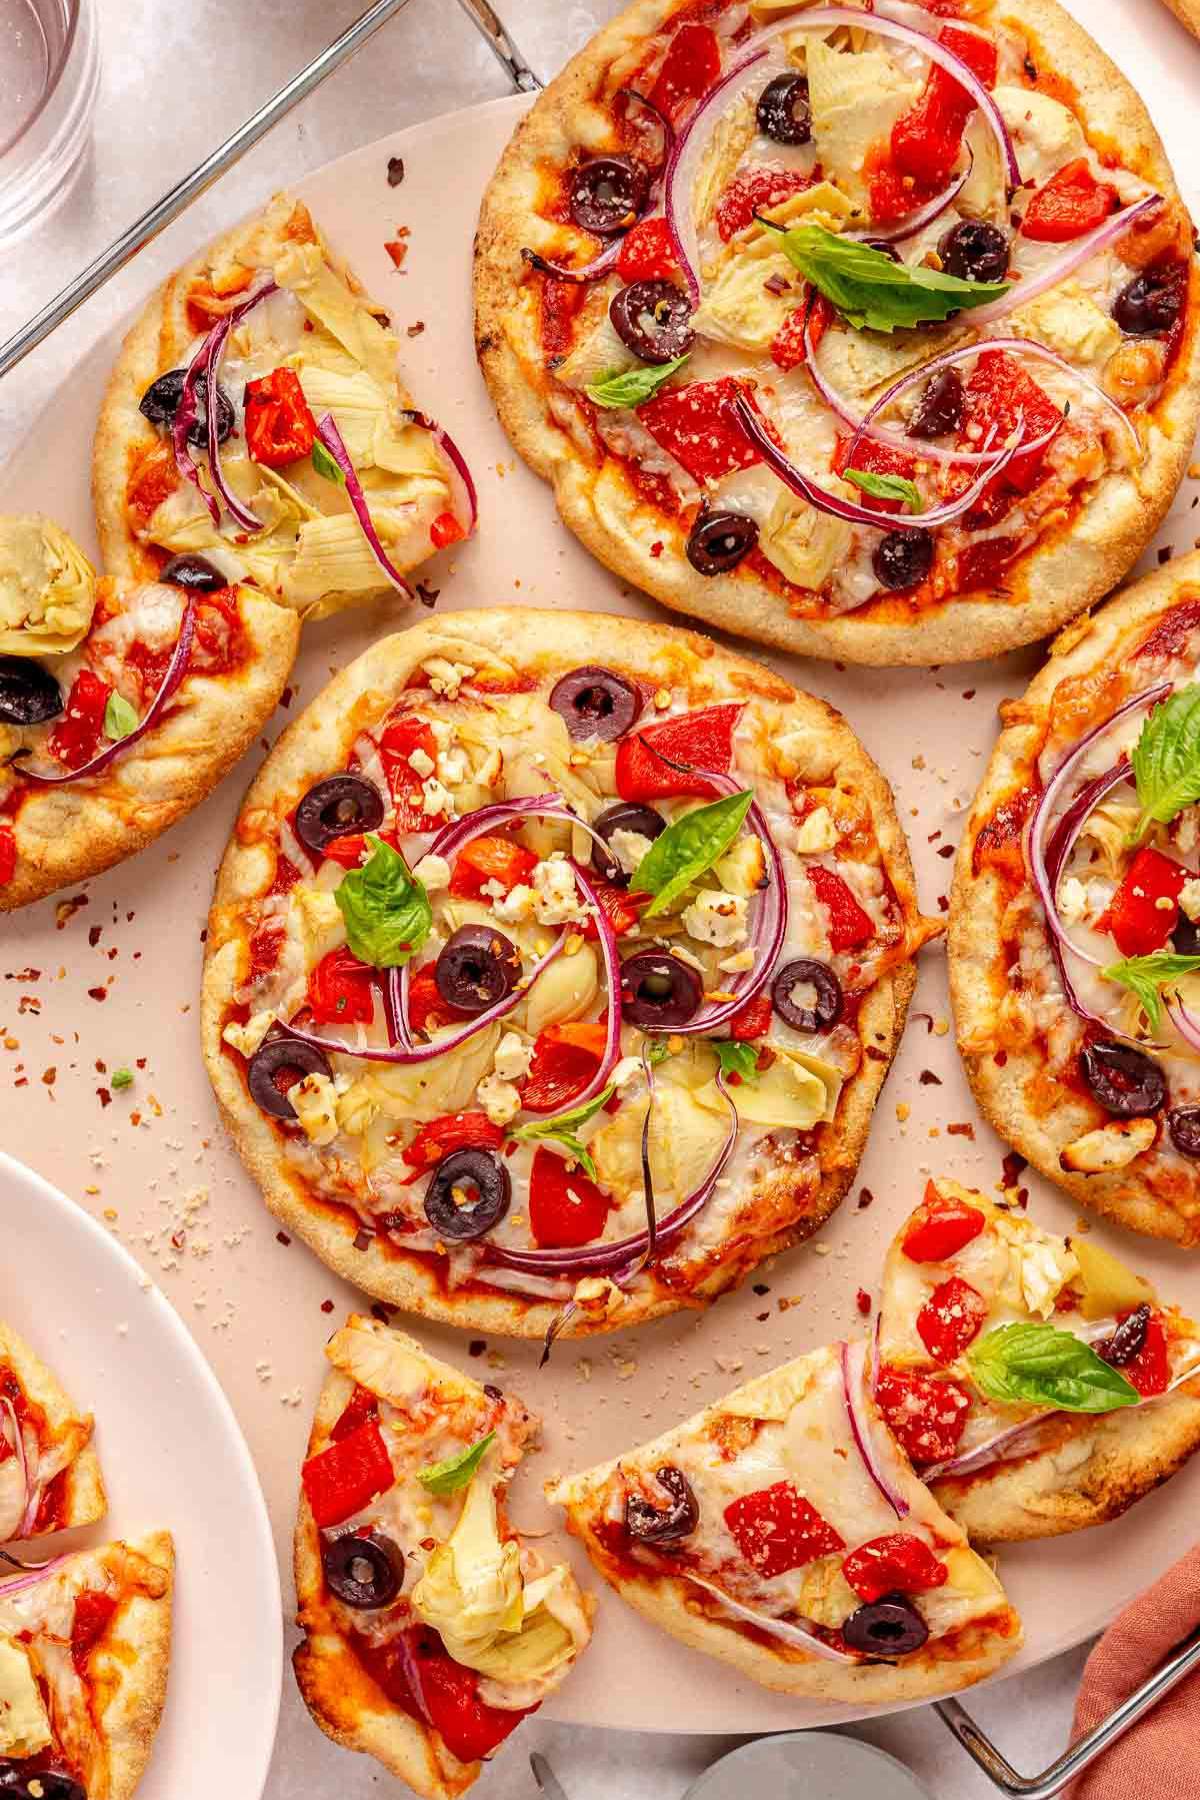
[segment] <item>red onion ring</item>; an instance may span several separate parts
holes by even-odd
[[[816,1628],[773,1618],[732,1599],[723,1589],[681,1566],[678,1571],[685,1579],[709,1593],[736,1617],[769,1635],[822,1659],[845,1665],[857,1665],[860,1659],[829,1645],[816,1635]]]
[[[457,500],[466,504],[455,505],[455,515],[463,522],[460,512],[465,518],[465,535],[469,538],[475,531],[478,520],[478,496],[475,482],[464,455],[446,430],[422,412],[410,409],[403,414],[410,423],[431,433],[439,449],[450,465],[452,473],[461,489],[461,493],[455,496]]]
[[[1076,241],[1061,259],[1024,281],[1016,281],[1006,295],[971,312],[972,323],[978,326],[989,325],[1063,280],[1092,257],[1119,239],[1136,222],[1164,204],[1163,197],[1155,192],[1112,216],[1086,236]]]
[[[198,416],[198,407],[195,394],[195,384],[202,367],[206,365],[210,333],[204,340],[186,371],[184,384],[171,426],[172,445],[177,469],[182,477],[196,487],[204,502],[214,526],[219,526],[220,514],[217,499],[201,485],[198,467],[191,454],[188,438]]]
[[[1165,1009],[1173,1025],[1178,1033],[1191,1048],[1200,1051],[1200,1016],[1187,1007],[1177,993],[1170,997],[1165,997]]]
[[[852,1344],[844,1341],[840,1346],[840,1361],[845,1409],[856,1448],[871,1480],[900,1520],[906,1517],[910,1509],[908,1501],[889,1481],[874,1452],[871,1442],[871,1424],[865,1386],[866,1343],[860,1340]]]
[[[1017,1459],[1012,1454],[1012,1449],[1022,1437],[1035,1435],[1038,1428],[1048,1419],[1055,1417],[1061,1409],[1050,1409],[1006,1428],[967,1453],[920,1468],[920,1479],[927,1484],[938,1480],[966,1475],[1000,1461]],[[1038,1446],[1030,1445],[1030,1454]]]
[[[48,1578],[53,1571],[70,1560],[70,1553],[64,1553],[39,1566],[35,1570],[31,1565],[26,1575],[0,1582],[0,1602],[19,1592],[24,1591]]]
[[[673,249],[694,309],[700,305],[702,294],[697,272],[696,234],[691,212],[690,180],[694,161],[703,154],[707,142],[696,139],[696,128],[710,112],[715,102],[735,83],[737,90],[732,98],[737,100],[748,83],[746,78],[766,56],[765,42],[754,40],[759,45],[724,74],[693,112],[672,146],[667,162],[664,180],[664,213]],[[694,156],[684,161],[694,140],[700,145]],[[765,35],[772,37],[779,36],[782,28]],[[793,29],[797,21],[791,21],[786,29]]]
[[[848,239],[875,244],[895,244],[903,242],[919,233],[949,208],[969,180],[974,170],[974,155],[969,149],[967,165],[952,180],[950,185],[939,195],[899,221],[889,230],[865,228],[844,234]]]
[[[368,545],[387,582],[411,600],[414,591],[389,558],[371,518],[364,492],[332,413],[326,413],[317,426],[317,436],[336,462],[344,477],[347,494]]]
[[[118,756],[139,740],[157,721],[185,674],[194,636],[196,601],[189,597],[184,604],[179,633],[173,652],[159,688],[146,713],[130,733],[108,745],[87,763],[77,769],[61,775],[48,776],[17,765],[17,773],[21,779],[39,786],[56,786],[98,774]]]
[[[623,238],[619,235],[609,243],[599,256],[584,265],[569,266],[553,262],[526,246],[520,253],[523,259],[535,270],[561,282],[572,283],[590,283],[600,279],[614,268],[620,254]]]
[[[229,332],[261,301],[279,290],[272,277],[265,284],[217,323],[206,336],[186,372],[184,384],[172,424],[172,441],[177,468],[182,476],[196,487],[208,509],[214,525],[219,525],[220,514],[217,500],[201,486],[198,468],[190,452],[188,436],[198,417],[196,384],[203,365],[206,372],[207,445],[214,484],[235,518],[249,530],[261,530],[261,522],[230,495],[220,468],[217,434],[219,415],[215,386],[216,372]]]

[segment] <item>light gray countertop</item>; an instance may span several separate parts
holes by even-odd
[[[133,219],[362,11],[364,0],[99,0],[103,65],[94,144],[78,184],[55,216],[6,255],[0,269],[0,339],[8,336]],[[413,0],[356,61],[335,76],[57,334],[4,380],[0,402],[0,460],[15,449],[45,400],[88,348],[198,243],[295,176],[385,133],[508,91],[506,79],[453,0]],[[739,1740],[671,1735],[670,1696],[664,1695],[661,1735],[590,1731],[532,1719],[479,1781],[478,1800],[529,1800],[535,1791],[527,1760],[532,1749],[544,1750],[574,1800],[675,1800],[708,1763]],[[1064,1746],[1083,1657],[1081,1651],[970,1698],[971,1710],[1022,1768],[1040,1769]],[[347,1756],[317,1733],[286,1676],[284,1706],[268,1800],[308,1800],[331,1793],[358,1800],[392,1785],[373,1763]],[[994,1792],[927,1707],[854,1729],[908,1764],[941,1800],[984,1800]],[[501,0],[501,10],[529,62],[549,76],[616,7],[610,0]],[[861,1800],[878,1800],[874,1778]]]

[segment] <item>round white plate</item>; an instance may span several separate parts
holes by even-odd
[[[282,1666],[281,1595],[266,1506],[245,1441],[217,1381],[171,1305],[102,1226],[27,1168],[0,1152],[0,1232],[5,1246],[0,1314],[49,1364],[78,1406],[91,1410],[111,1508],[102,1522],[55,1539],[58,1548],[101,1542],[166,1527],[174,1536],[177,1559],[173,1641],[166,1709],[138,1800],[257,1800],[264,1785],[277,1723]]]

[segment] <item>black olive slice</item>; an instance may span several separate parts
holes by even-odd
[[[928,1629],[924,1621],[902,1594],[893,1592],[877,1602],[865,1604],[857,1609],[842,1625],[842,1636],[850,1649],[879,1658],[890,1658],[910,1654],[922,1647],[928,1639]]]
[[[170,428],[181,400],[187,373],[182,368],[169,371],[156,379],[144,393],[138,410],[152,423]],[[201,448],[207,441],[207,377],[200,374],[194,385],[197,413],[196,421],[188,435],[189,444]],[[218,382],[217,393],[217,419],[218,441],[223,444],[232,434],[236,421],[234,405],[225,389]]]
[[[295,823],[296,834],[306,848],[321,856],[329,843],[346,834],[359,834],[377,830],[385,815],[385,804],[377,788],[363,777],[344,773],[318,782],[303,797],[296,808]]]
[[[687,560],[702,576],[713,577],[729,572],[740,564],[757,545],[759,534],[758,522],[750,515],[730,510],[710,510],[704,507],[699,514],[691,530],[686,547]]]
[[[70,1776],[60,1771],[43,1769],[22,1769],[21,1765],[6,1762],[0,1765],[0,1792],[12,1791],[22,1800],[87,1800],[86,1789]]]
[[[897,529],[888,532],[875,549],[873,556],[873,570],[882,587],[891,591],[901,591],[919,586],[929,574],[934,559],[934,540],[931,532],[920,529]]]
[[[698,973],[680,959],[665,952],[643,951],[630,957],[622,964],[620,996],[623,1014],[631,1023],[645,1030],[671,1030],[689,1021],[699,1008],[703,997],[702,981]]]
[[[962,425],[964,414],[964,389],[961,377],[956,367],[948,367],[929,379],[908,428],[910,435],[923,439],[933,439],[957,430]]]
[[[695,335],[691,325],[692,306],[687,296],[672,280],[648,279],[633,282],[618,291],[610,304],[609,314],[612,325],[622,341],[642,362],[652,365],[663,365],[687,354],[692,347]]]
[[[1172,1109],[1167,1115],[1166,1123],[1172,1141],[1176,1149],[1183,1155],[1193,1159],[1200,1159],[1200,1107],[1192,1106]]]
[[[1200,955],[1200,924],[1189,919],[1181,912],[1174,930],[1171,935],[1171,945],[1173,950],[1182,955]]]
[[[28,726],[44,723],[62,712],[64,703],[58,680],[39,663],[29,658],[0,655],[0,722]]]
[[[801,958],[789,962],[778,971],[772,982],[771,995],[773,1007],[783,1021],[797,1031],[811,1033],[831,1029],[841,1017],[844,1001],[841,984],[835,972],[826,964],[814,959]]]
[[[756,119],[759,130],[776,142],[791,145],[802,145],[810,141],[812,134],[812,119],[808,80],[801,75],[785,73],[775,77],[764,89],[757,100]]]
[[[469,1015],[481,1013],[510,994],[521,977],[522,965],[520,953],[512,941],[498,931],[483,925],[466,925],[454,932],[439,954],[434,967],[434,978],[439,993],[446,1003]]]
[[[618,802],[602,810],[593,823],[593,829],[607,844],[618,830],[637,834],[653,842],[666,828],[666,821],[653,807],[633,802]],[[627,887],[631,877],[614,857],[606,856],[599,845],[593,844],[591,856],[592,865],[608,882]]]
[[[635,686],[609,669],[595,665],[586,665],[569,672],[556,683],[549,697],[549,704],[563,719],[572,738],[578,740],[594,737],[606,742],[614,741],[625,735],[637,720],[642,710],[642,696]]]
[[[424,1209],[429,1223],[442,1237],[456,1241],[467,1241],[479,1238],[492,1229],[507,1213],[511,1198],[511,1180],[507,1167],[494,1153],[480,1148],[467,1148],[450,1153],[437,1167],[424,1196]]]
[[[378,1609],[388,1605],[399,1595],[404,1579],[405,1560],[399,1546],[383,1532],[374,1529],[325,1539],[322,1544],[322,1561],[327,1584],[331,1592],[346,1605],[355,1609]]]
[[[1100,1105],[1117,1117],[1147,1116],[1159,1112],[1167,1098],[1167,1084],[1162,1069],[1152,1058],[1131,1044],[1101,1040],[1084,1047],[1079,1056],[1080,1071],[1088,1087]]]
[[[1096,1352],[1104,1361],[1112,1366],[1122,1367],[1133,1361],[1144,1346],[1151,1317],[1151,1307],[1144,1303],[1122,1321],[1108,1338],[1095,1345]]]
[[[681,1470],[673,1465],[665,1465],[656,1471],[655,1480],[670,1497],[671,1504],[664,1508],[657,1507],[641,1495],[629,1494],[626,1500],[624,1520],[627,1535],[638,1541],[658,1545],[676,1541],[693,1533],[700,1520],[700,1507],[694,1491]]]
[[[1172,261],[1141,271],[1121,290],[1112,306],[1112,316],[1122,331],[1130,335],[1160,335],[1168,332],[1176,325],[1186,297],[1188,278],[1186,264]]]
[[[573,222],[582,229],[601,236],[623,231],[632,225],[644,206],[649,183],[646,170],[632,159],[621,156],[601,156],[582,163],[572,175],[568,207]]]
[[[331,1067],[323,1052],[314,1047],[284,1036],[266,1039],[250,1059],[248,1067],[248,1084],[251,1095],[261,1110],[273,1117],[293,1121],[297,1115],[286,1090],[311,1073],[331,1076]]]
[[[203,556],[196,554],[180,554],[170,559],[158,576],[160,582],[178,586],[193,593],[207,594],[219,591],[230,585],[228,580],[215,565]]]
[[[1008,272],[1010,249],[1009,237],[998,227],[985,221],[962,220],[944,233],[937,244],[943,271],[961,280],[986,283],[1002,281]]]

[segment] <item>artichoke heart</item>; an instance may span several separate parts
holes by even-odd
[[[701,1185],[720,1153],[727,1136],[728,1108],[717,1094],[722,1117],[699,1103],[700,1097],[659,1079],[650,1126],[650,1163],[658,1209],[678,1204]],[[641,1137],[648,1104],[645,1100],[626,1103],[588,1140],[600,1183],[624,1203],[643,1191]]]
[[[275,262],[274,275],[279,286],[295,294],[310,317],[326,329],[386,392],[396,378],[397,342],[329,264],[321,247],[315,243],[289,244]]]
[[[387,589],[388,583],[353,512],[306,520],[298,530],[295,561],[282,572],[282,595],[292,606],[311,606],[333,594],[361,595]],[[407,511],[373,504],[370,517],[391,555],[396,558],[396,540],[410,532],[412,523]]]
[[[767,351],[800,298],[792,283],[795,271],[776,245],[773,234],[762,234],[739,248],[739,253],[726,261],[707,291],[691,323],[704,337],[749,351]],[[788,286],[780,293],[765,284],[777,278]]]
[[[0,653],[15,656],[58,655],[71,651],[81,642],[90,628],[96,597],[96,572],[77,545],[53,521],[38,515],[0,517]]]
[[[832,1121],[843,1081],[840,1070],[809,1053],[771,1046],[776,1058],[754,1083],[744,1082],[731,1092],[741,1122],[772,1128],[810,1129],[819,1123]],[[727,1115],[727,1103],[714,1082],[696,1092],[697,1104]]]
[[[327,953],[339,947],[346,941],[345,922],[333,893],[314,886],[298,884],[292,892],[293,907],[289,920],[289,927],[294,923],[299,935],[307,967],[314,967]]]
[[[410,1404],[418,1399],[430,1385],[431,1376],[427,1361],[414,1342],[383,1326],[376,1320],[356,1315],[335,1334],[326,1347],[326,1356],[332,1366],[351,1381],[392,1404]]]
[[[837,566],[848,558],[852,542],[852,529],[847,523],[817,510],[801,499],[782,490],[773,506],[760,539],[760,549],[788,580],[798,587],[815,592],[821,591]]]
[[[867,152],[875,142],[888,137],[894,124],[919,95],[921,83],[903,73],[883,50],[841,52],[815,36],[809,44],[807,63],[814,137],[820,162],[827,169],[837,170],[839,184],[860,204],[866,204],[867,190],[862,171]]]

